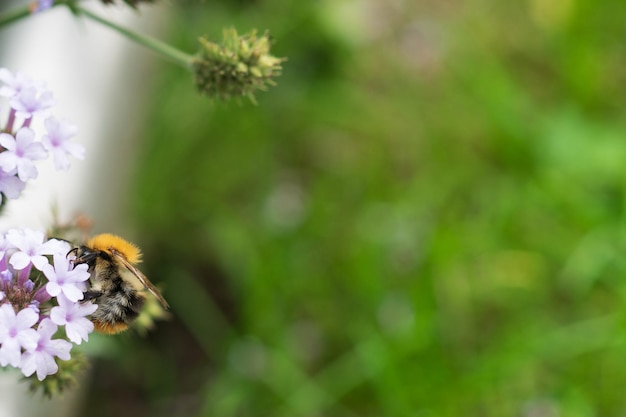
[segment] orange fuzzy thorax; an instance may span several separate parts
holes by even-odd
[[[110,234],[99,234],[90,239],[86,242],[86,246],[93,249],[103,251],[111,254],[112,250],[115,250],[125,257],[128,262],[135,264],[141,262],[141,250],[135,245],[118,236]]]

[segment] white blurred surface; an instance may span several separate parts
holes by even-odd
[[[0,218],[0,230],[15,227],[48,228],[52,220],[52,207],[57,206],[60,220],[67,221],[79,212],[96,219],[96,228],[111,228],[115,222],[123,223],[124,199],[126,178],[132,166],[134,130],[137,129],[134,109],[138,108],[142,87],[146,82],[147,66],[159,60],[150,52],[130,42],[111,30],[85,18],[77,19],[64,7],[56,7],[49,11],[28,18],[0,31],[3,50],[1,65],[13,71],[20,70],[34,78],[44,80],[55,96],[57,104],[51,113],[60,118],[65,118],[79,127],[78,135],[73,139],[87,148],[85,161],[72,160],[70,171],[55,171],[52,159],[38,162],[39,178],[29,181],[21,199],[10,201]],[[93,11],[130,27],[144,26],[155,19],[155,14],[146,9],[138,13],[122,6],[107,7],[91,4]],[[33,124],[38,137],[43,133],[42,120],[35,120]],[[102,224],[96,218],[102,216]]]
[[[67,391],[61,396],[50,399],[46,399],[40,394],[34,395],[28,391],[28,385],[21,380],[21,374],[19,370],[11,369],[11,370],[0,373],[0,417],[71,417],[77,415],[82,387],[77,387],[77,389]]]

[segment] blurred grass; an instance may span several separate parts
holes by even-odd
[[[418,2],[350,1],[299,2],[271,0],[228,3],[182,3],[171,16],[168,39],[191,51],[200,33],[218,38],[222,27],[269,29],[276,40],[275,54],[289,58],[277,88],[257,96],[258,107],[246,103],[212,104],[192,91],[188,74],[164,65],[154,86],[133,195],[148,275],[163,283],[174,317],[144,340],[121,338],[117,343],[128,344],[120,367],[113,360],[95,368],[88,415],[317,416],[617,416],[626,413],[626,401],[620,389],[626,382],[624,251],[625,247],[624,194],[626,143],[624,115],[625,5],[617,1],[574,0],[510,2],[480,1]]]

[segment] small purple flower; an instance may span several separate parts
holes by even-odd
[[[77,127],[65,121],[61,121],[53,117],[49,117],[43,122],[48,133],[42,137],[42,142],[45,148],[53,154],[56,169],[61,170],[67,170],[70,164],[68,156],[72,156],[80,160],[84,159],[85,151],[84,147],[69,140],[72,137],[76,135]]]
[[[77,265],[73,267],[65,255],[56,253],[53,255],[54,261],[54,268],[51,264],[44,265],[42,271],[49,281],[46,285],[46,290],[51,296],[56,297],[63,292],[67,299],[73,302],[83,299],[84,295],[82,290],[84,281],[88,280],[91,274],[87,272],[88,266],[84,264]]]
[[[13,275],[10,270],[6,269],[0,272],[0,283],[3,287],[9,283],[13,280]]]
[[[60,339],[51,339],[57,329],[57,325],[53,323],[50,319],[44,319],[40,323],[36,332],[40,338],[34,346],[28,347],[22,358],[21,369],[23,374],[27,377],[32,375],[36,372],[37,378],[41,381],[49,375],[55,374],[58,370],[58,366],[53,358],[56,356],[63,360],[70,360],[71,343]]]
[[[22,283],[22,287],[28,292],[32,292],[35,286],[34,282],[31,280],[29,279]]]
[[[38,0],[33,9],[32,13],[36,13],[44,11],[49,9],[53,6],[54,0]]]
[[[0,170],[0,192],[4,194],[7,198],[12,199],[16,199],[20,196],[26,185],[26,183],[24,182],[15,175],[15,173],[11,174]]]
[[[9,101],[10,107],[16,111],[16,116],[23,119],[29,119],[38,114],[46,114],[51,107],[55,104],[55,100],[51,92],[47,90],[43,90],[34,86],[28,86],[21,89],[18,94]]]
[[[56,324],[60,326],[65,326],[65,331],[68,338],[75,343],[80,345],[83,340],[88,342],[88,334],[92,332],[94,328],[93,323],[85,317],[96,311],[97,305],[90,303],[79,303],[73,302],[66,298],[63,294],[59,294],[57,298],[59,306],[51,308],[50,319]]]
[[[14,74],[6,68],[0,68],[0,81],[5,84],[0,89],[0,96],[11,98],[16,96],[25,88],[34,86],[40,88],[44,87],[41,83],[34,83],[32,79],[19,71]]]
[[[30,304],[26,307],[30,309],[31,309],[37,313],[38,314],[40,314],[40,310],[39,305],[40,307],[40,302],[36,300],[32,300]]]
[[[69,245],[65,242],[54,239],[44,241],[44,234],[39,231],[35,231],[28,229],[19,230],[17,229],[10,229],[6,236],[7,241],[14,246],[17,250],[10,258],[9,262],[16,270],[20,270],[24,269],[31,264],[41,271],[43,266],[49,264],[48,258],[43,255],[51,255],[57,253],[63,253],[64,249],[66,254],[69,249]]]
[[[38,173],[33,161],[47,158],[47,152],[41,143],[34,142],[35,135],[32,129],[24,127],[17,131],[15,137],[7,133],[0,133],[0,143],[6,150],[0,153],[0,168],[7,173],[11,173],[17,169],[17,173],[20,180],[26,181],[37,177]]]
[[[39,334],[31,327],[38,321],[39,316],[36,312],[29,308],[25,308],[16,314],[11,304],[5,303],[0,308],[0,366],[10,365],[14,367],[19,367],[21,359],[21,349],[34,349],[37,345]]]

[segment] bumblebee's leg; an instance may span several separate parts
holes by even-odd
[[[104,292],[95,290],[89,289],[83,293],[84,295],[84,297],[82,301],[86,301],[94,299],[99,297],[103,295],[103,293]]]

